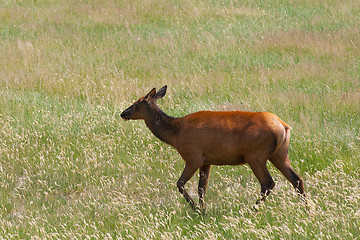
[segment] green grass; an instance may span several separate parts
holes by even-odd
[[[360,27],[360,7],[357,1],[241,1],[94,1],[15,1],[5,0],[0,3],[0,237],[7,239],[84,239],[248,239],[356,239],[360,234],[360,160]],[[307,210],[284,177],[269,163],[269,169],[277,184],[274,191],[258,213],[251,208],[260,193],[260,186],[249,168],[245,166],[231,166],[213,167],[206,199],[207,212],[205,216],[193,213],[176,188],[176,182],[185,164],[175,150],[156,139],[141,121],[121,121],[120,112],[154,87],[169,85],[167,96],[158,103],[164,111],[173,116],[181,116],[198,110],[237,110],[274,112],[293,127],[290,151],[291,163],[303,178],[310,203]],[[185,187],[196,196],[197,174]]]

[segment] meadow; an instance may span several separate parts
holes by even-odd
[[[78,1],[42,0],[2,0],[0,4],[0,239],[326,239],[360,239],[360,5],[358,0],[337,1],[333,0],[261,0],[257,1],[209,0],[200,1],[180,0],[82,0]],[[185,164],[176,150],[155,138],[142,121],[122,121],[119,113],[154,87],[159,88],[168,84],[167,95],[157,103],[169,115],[178,117],[200,110],[272,111],[292,126],[290,156],[293,167],[304,180],[309,203],[306,207],[285,178],[269,162],[268,167],[276,183],[275,189],[260,210],[255,213],[253,206],[260,193],[260,185],[248,166],[213,166],[205,199],[207,211],[204,216],[191,210],[175,186]],[[197,173],[186,186],[191,195],[197,196]]]

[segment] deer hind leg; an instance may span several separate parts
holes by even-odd
[[[196,208],[196,204],[187,192],[184,187],[186,183],[195,173],[199,167],[195,165],[187,163],[186,162],[185,168],[182,174],[177,182],[177,186],[179,191],[190,205],[190,206],[194,211]]]
[[[266,161],[261,161],[260,163],[257,159],[252,159],[252,161],[248,161],[248,163],[253,172],[260,183],[261,187],[261,197],[256,202],[256,204],[260,204],[264,202],[265,202],[266,198],[271,192],[275,185],[275,184],[270,174],[267,169],[266,165]]]
[[[277,156],[273,156],[270,160],[274,165],[287,179],[293,186],[298,193],[299,193],[302,198],[302,199],[306,204],[306,195],[304,189],[304,184],[302,179],[293,169],[289,160],[288,155],[283,156],[285,157]]]
[[[208,182],[211,168],[211,165],[205,165],[200,168],[199,175],[200,175],[199,180],[198,190],[199,200],[200,209],[202,210],[205,208],[204,195],[205,195]]]

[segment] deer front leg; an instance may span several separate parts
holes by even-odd
[[[205,165],[200,168],[199,175],[200,175],[198,189],[199,201],[200,208],[203,212],[205,208],[204,195],[205,195],[208,182],[211,168],[211,165]]]
[[[186,200],[194,211],[196,209],[196,205],[192,198],[190,196],[186,191],[184,187],[184,186],[188,180],[192,177],[197,170],[198,168],[199,167],[193,164],[186,163],[185,168],[182,174],[177,182],[177,186],[179,190],[179,192],[183,195]]]

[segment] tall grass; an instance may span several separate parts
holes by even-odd
[[[327,238],[356,239],[360,234],[360,160],[360,70],[359,31],[360,9],[357,1],[230,1],[57,1],[5,1],[0,2],[0,234],[5,239],[35,238],[64,239],[82,238],[103,239],[240,239],[244,238],[287,239],[323,239]],[[185,164],[177,152],[154,137],[142,122],[123,122],[118,115],[122,110],[154,87],[169,84],[167,96],[158,103],[164,111],[173,116],[180,116],[199,110],[237,110],[274,112],[293,127],[290,151],[291,163],[305,180],[305,187],[310,199],[309,208],[303,205],[289,184],[270,163],[269,168],[277,184],[275,190],[258,213],[251,209],[261,190],[249,167],[213,167],[206,198],[207,214],[202,216],[190,210],[178,192],[175,184]],[[197,176],[185,186],[196,196]]]

